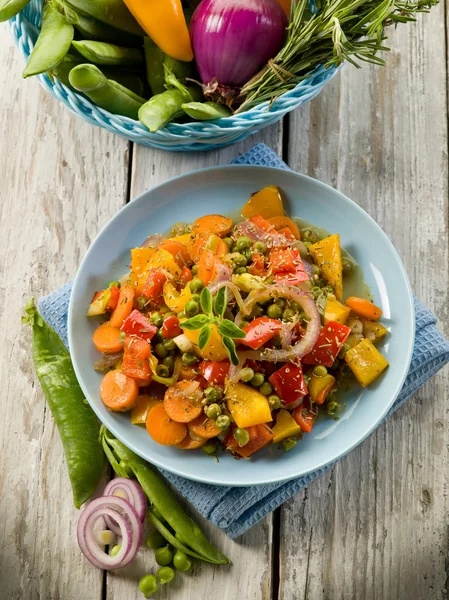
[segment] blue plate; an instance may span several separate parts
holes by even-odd
[[[404,268],[393,246],[381,229],[360,207],[342,194],[314,179],[291,172],[271,168],[250,166],[225,166],[202,170],[178,177],[142,194],[119,212],[103,229],[86,254],[75,279],[69,309],[69,343],[76,374],[90,404],[102,422],[127,446],[154,465],[193,480],[219,485],[246,486],[279,482],[295,478],[328,465],[354,448],[378,425],[394,402],[406,377],[411,359],[414,339],[414,314],[411,290]],[[127,272],[130,259],[129,250],[138,245],[150,234],[167,231],[177,221],[191,222],[200,216],[211,213],[235,213],[247,200],[251,193],[271,184],[276,184],[283,190],[288,202],[288,213],[340,234],[342,243],[361,265],[376,302],[384,312],[383,322],[392,331],[380,349],[390,362],[390,367],[378,381],[366,390],[356,386],[345,396],[347,407],[338,421],[326,418],[319,419],[311,434],[304,437],[291,452],[285,453],[273,447],[259,453],[250,461],[236,460],[223,452],[218,463],[200,451],[188,452],[161,446],[152,441],[144,427],[132,425],[129,414],[109,413],[99,396],[101,377],[91,366],[99,357],[90,338],[99,321],[85,316],[93,292]]]

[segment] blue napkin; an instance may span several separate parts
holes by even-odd
[[[272,484],[247,488],[215,486],[194,482],[164,471],[163,474],[196,509],[231,538],[236,538],[310,483],[335,464],[335,462],[327,467],[292,481],[278,484]],[[449,344],[440,334],[435,327],[436,319],[433,314],[415,299],[416,325],[416,336],[413,355],[409,373],[399,396],[386,418],[395,411],[421,386],[449,361]],[[43,317],[56,331],[68,347],[67,332],[67,313],[72,283],[68,283],[54,293],[40,299],[39,308]],[[258,165],[288,169],[287,165],[266,145],[258,144],[247,153],[232,162],[236,164]]]

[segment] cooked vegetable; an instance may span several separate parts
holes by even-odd
[[[144,394],[146,395],[139,395],[136,400],[135,404],[131,411],[131,420],[132,424],[145,424],[149,411],[155,406],[163,402],[163,395],[161,398],[151,395]]]
[[[309,251],[312,255],[316,264],[320,267],[323,277],[334,287],[337,300],[341,300],[343,295],[343,275],[340,242],[340,238],[339,234],[334,234],[310,246]]]
[[[251,197],[244,206],[241,213],[245,219],[249,219],[259,214],[267,220],[273,217],[283,217],[284,213],[283,201],[281,193],[277,186],[273,185],[274,186],[269,186],[254,194]]]
[[[164,404],[162,403],[155,406],[149,411],[146,422],[146,428],[151,437],[159,444],[169,446],[174,446],[182,442],[182,440],[187,436],[187,429],[185,424],[173,421],[166,412]]]
[[[283,215],[281,216],[266,217],[268,222],[273,225],[276,230],[285,233],[283,230],[286,228],[291,232],[295,239],[300,240],[300,233],[298,228],[296,224],[293,220]]]
[[[125,337],[124,346],[124,352],[121,372],[129,378],[134,379],[139,387],[148,385],[151,381],[151,370],[149,361],[151,354],[151,347],[148,342],[134,335],[130,335]]]
[[[359,316],[372,321],[377,321],[382,315],[382,310],[371,302],[363,298],[354,297],[350,297],[346,299],[346,304],[352,311],[352,312]]]
[[[186,381],[184,380],[167,389],[164,399],[164,408],[169,418],[179,423],[187,423],[192,421],[198,417],[202,412],[202,404],[201,406],[202,393],[200,390],[200,384],[196,381]]]
[[[133,302],[135,294],[132,286],[128,284],[123,284],[120,289],[120,293],[117,306],[113,312],[111,316],[110,322],[111,326],[120,328],[125,320],[131,313],[133,309]]]
[[[122,341],[120,335],[120,330],[116,327],[111,326],[110,322],[105,322],[96,329],[93,335],[92,339],[95,346],[98,351],[105,354],[113,354],[122,351],[123,347]]]
[[[227,448],[230,452],[237,454],[244,458],[249,458],[256,452],[260,450],[273,441],[273,432],[266,424],[257,425],[248,427],[247,431],[249,435],[249,439],[248,443],[241,447],[233,436],[228,436],[226,440]]]
[[[348,318],[351,311],[349,307],[344,305],[338,301],[328,296],[326,302],[324,317],[324,325],[332,321],[336,322],[340,324],[345,324]]]
[[[329,374],[325,374],[322,376],[317,376],[314,370],[310,378],[310,381],[308,387],[310,398],[314,403],[320,405],[324,403],[327,397],[334,387],[336,381],[335,377]]]
[[[385,369],[389,366],[388,362],[376,348],[371,341],[365,338],[359,342],[356,346],[348,351],[345,356],[345,361],[356,377],[362,387],[366,387],[378,378]]]
[[[244,428],[269,422],[272,420],[270,407],[267,398],[258,391],[248,386],[241,383],[235,383],[229,385],[226,391],[227,399],[227,406],[233,418],[239,427]]]
[[[291,363],[287,363],[270,376],[269,380],[282,402],[282,405],[287,407],[292,408],[301,402],[305,395],[307,395],[308,391],[303,374],[302,367]]]
[[[210,234],[214,234],[220,237],[224,237],[229,234],[232,230],[233,223],[232,219],[219,215],[213,214],[196,219],[193,223],[192,228],[192,234],[197,235],[205,233]]]
[[[313,412],[302,403],[302,404],[294,409],[292,415],[295,420],[300,427],[303,432],[310,433],[312,430],[317,414],[316,412]]]
[[[363,332],[364,336],[374,342],[378,341],[384,338],[388,332],[386,328],[382,324],[378,322],[367,320],[362,320]]]
[[[346,341],[351,332],[350,328],[336,322],[330,321],[322,328],[315,344],[311,352],[304,356],[302,360],[304,364],[319,365],[323,365],[327,367],[332,367],[343,345]]]
[[[274,436],[273,443],[277,444],[288,438],[300,435],[302,430],[300,426],[296,422],[291,413],[284,409],[281,409],[278,413],[276,419],[276,423],[272,429]]]
[[[118,370],[107,372],[102,381],[100,388],[100,397],[104,404],[112,411],[127,411],[133,406],[137,398],[139,389],[135,379],[128,377]]]

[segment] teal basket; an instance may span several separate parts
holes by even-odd
[[[278,121],[287,113],[318,95],[324,86],[336,73],[338,69],[319,67],[291,91],[280,96],[271,106],[265,102],[241,114],[206,122],[179,123],[171,123],[165,128],[155,133],[151,133],[139,122],[126,117],[112,114],[96,106],[87,98],[81,94],[72,91],[56,80],[52,81],[47,75],[39,75],[38,79],[43,88],[67,106],[71,112],[92,124],[100,126],[116,134],[123,136],[136,143],[164,150],[177,151],[198,151],[215,149],[235,143]],[[37,38],[41,20],[42,0],[32,0],[25,9],[10,21],[11,30],[17,46],[27,60],[33,48]]]

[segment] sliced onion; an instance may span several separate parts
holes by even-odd
[[[246,221],[236,225],[235,230],[235,235],[245,236],[249,237],[250,240],[263,242],[269,248],[291,246],[292,242],[282,234],[278,233],[271,233],[263,230],[251,221]]]
[[[125,500],[131,504],[136,511],[141,521],[143,522],[146,516],[147,503],[145,495],[140,485],[134,480],[123,478],[115,478],[108,483],[104,490],[104,496],[111,496],[124,498]],[[108,519],[106,521],[109,527]],[[109,528],[114,531],[112,527]]]
[[[140,247],[145,248],[156,248],[161,245],[162,242],[166,239],[164,235],[159,234],[155,234],[146,238],[144,242],[142,243]]]
[[[109,570],[124,567],[134,559],[142,542],[143,528],[142,522],[131,504],[122,498],[111,496],[99,498],[88,504],[81,514],[77,527],[77,541],[82,552],[91,563],[101,569]],[[97,520],[108,517],[115,520],[120,531],[121,541],[121,547],[117,555],[113,557],[105,553],[97,541],[98,532],[95,527]]]
[[[102,358],[94,363],[93,366],[94,370],[101,372],[103,372],[110,368],[115,366],[119,364],[123,358],[123,351],[111,354],[103,354]]]
[[[281,339],[282,349],[286,350],[292,345],[293,333],[293,328],[296,324],[296,322],[289,323],[283,323],[281,331],[279,333]]]
[[[189,340],[185,334],[180,334],[180,335],[173,338],[173,340],[176,345],[183,353],[188,352],[193,348],[193,345]]]
[[[236,285],[230,281],[225,281],[213,285],[209,287],[212,294],[214,294],[222,287],[227,287],[232,293],[239,307],[241,313],[245,316],[249,315],[251,313],[247,310],[245,302],[242,297],[239,289],[237,285]]]
[[[214,284],[230,281],[231,276],[232,274],[232,270],[226,265],[222,263],[219,263],[216,269],[216,276],[213,283]]]

